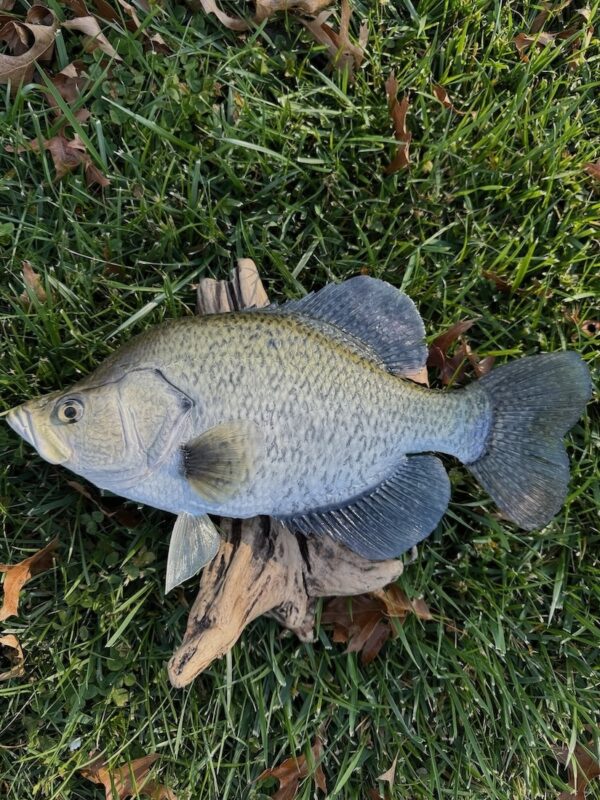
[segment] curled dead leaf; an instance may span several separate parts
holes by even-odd
[[[19,300],[23,305],[30,306],[33,296],[41,303],[46,302],[47,298],[46,292],[42,284],[40,276],[35,271],[29,261],[22,261],[22,274],[25,287],[24,292],[20,295]]]
[[[544,32],[541,31],[534,34],[519,33],[514,39],[514,43],[518,51],[520,57],[522,61],[528,61],[527,50],[533,45],[543,47],[554,42],[556,34]]]
[[[247,21],[239,17],[234,17],[227,14],[220,8],[214,0],[189,0],[190,8],[197,11],[201,9],[208,15],[212,14],[228,29],[241,32],[249,30],[251,26]]]
[[[360,652],[363,665],[370,663],[379,653],[389,638],[393,636],[393,630],[389,622],[390,617],[403,621],[410,613],[426,621],[432,618],[429,609],[423,600],[410,601],[404,592],[394,585],[367,595],[357,595],[350,599],[346,597],[333,598],[326,604],[321,620],[324,625],[333,626],[333,642],[348,643],[347,652]]]
[[[437,99],[442,105],[445,108],[451,110],[457,114],[464,115],[468,112],[458,110],[454,105],[449,96],[446,89],[442,86],[438,84],[433,84],[433,91]]]
[[[111,184],[109,180],[94,164],[86,149],[84,144],[80,137],[76,134],[73,139],[69,140],[62,134],[56,136],[42,142],[42,149],[47,150],[51,155],[55,169],[55,176],[58,181],[67,174],[82,165],[84,169],[87,184],[90,188],[95,185],[105,187]],[[39,140],[31,140],[27,145],[17,148],[16,152],[20,153],[30,149],[38,152],[40,148]],[[6,145],[5,149],[10,152],[15,152],[15,148]]]
[[[14,565],[0,564],[0,573],[6,573],[3,586],[4,595],[2,607],[0,609],[0,622],[11,616],[18,614],[18,608],[21,589],[30,579],[52,567],[55,551],[57,550],[59,541],[57,536],[43,548],[29,557]]]
[[[342,0],[340,19],[340,29],[337,33],[326,21],[329,17],[331,12],[323,11],[313,20],[300,19],[302,23],[312,35],[316,41],[326,47],[330,63],[339,70],[347,70],[349,79],[353,79],[355,70],[363,63],[368,37],[368,31],[365,24],[361,25],[358,46],[352,42],[349,35],[349,28],[352,11],[348,0]]]
[[[562,793],[557,800],[585,800],[585,790],[592,779],[600,777],[600,762],[597,754],[592,754],[594,747],[594,742],[590,741],[586,747],[577,742],[570,761],[569,757],[569,748],[562,746],[553,746],[554,755],[560,763],[567,766],[569,777],[568,783],[572,791]]]
[[[255,22],[259,23],[273,14],[282,11],[300,11],[306,14],[315,15],[326,7],[332,4],[333,0],[256,0]]]
[[[385,84],[388,102],[389,113],[393,124],[394,132],[395,137],[399,143],[394,159],[385,169],[385,174],[391,174],[410,165],[409,146],[412,138],[412,134],[408,129],[406,125],[406,119],[409,107],[409,95],[405,94],[401,102],[398,104],[397,96],[398,88],[397,81],[393,72],[392,72]]]
[[[122,60],[119,55],[102,32],[98,21],[93,15],[76,15],[74,19],[64,21],[62,24],[62,29],[73,30],[82,33],[87,37],[85,49],[88,53],[98,48],[104,53],[118,61]],[[77,14],[87,10],[81,0],[79,0],[75,3],[69,3],[71,9]]]
[[[7,662],[9,669],[0,673],[0,682],[16,677],[22,677],[25,673],[23,652],[17,637],[11,634],[0,636],[0,663]]]
[[[13,55],[0,54],[0,84],[11,83],[11,93],[15,93],[21,84],[32,80],[36,62],[51,60],[58,23],[53,13],[38,6],[33,6],[30,10],[25,21],[11,20],[6,22],[0,28],[0,41],[5,41]]]
[[[93,783],[104,785],[107,800],[125,800],[126,798],[144,795],[154,800],[177,800],[176,795],[169,789],[149,778],[149,770],[159,757],[158,753],[153,753],[118,767],[110,768],[104,759],[98,758],[87,767],[80,771],[82,776]]]
[[[378,776],[377,780],[380,781],[389,783],[390,788],[394,785],[396,766],[398,757],[397,755],[394,759],[390,768],[380,775]]]
[[[593,163],[587,163],[584,165],[584,169],[589,175],[597,180],[600,180],[600,161]]]
[[[311,768],[305,755],[303,754],[298,757],[292,757],[287,759],[278,766],[264,770],[256,780],[260,781],[270,777],[278,780],[280,785],[272,800],[294,800],[297,794],[300,781],[311,774]],[[320,763],[322,758],[322,741],[317,737],[311,748],[312,757],[316,767],[312,774],[318,788],[325,793],[327,792],[325,776]]]

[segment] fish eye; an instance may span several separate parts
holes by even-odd
[[[61,402],[57,409],[57,414],[58,418],[61,422],[71,424],[76,422],[82,418],[84,409],[83,404],[80,400],[72,398],[61,401]]]

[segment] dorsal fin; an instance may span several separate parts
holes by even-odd
[[[366,356],[371,350],[388,371],[400,375],[415,371],[424,366],[427,358],[427,349],[424,342],[425,332],[422,320],[412,300],[387,282],[366,276],[357,276],[339,284],[329,284],[322,289],[299,300],[290,301],[280,306],[273,306],[268,309],[276,313],[294,314],[331,324],[367,346]]]

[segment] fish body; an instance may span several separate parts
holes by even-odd
[[[564,500],[569,468],[561,438],[580,415],[591,391],[588,370],[575,352],[519,359],[462,390],[432,391],[402,377],[425,363],[424,328],[412,301],[386,283],[362,276],[277,308],[175,320],[156,327],[127,342],[92,373],[67,391],[32,400],[9,413],[8,422],[48,460],[63,464],[102,488],[177,514],[178,577],[189,572],[185,551],[192,538],[201,541],[195,563],[214,551],[216,540],[205,514],[246,518],[263,513],[285,520],[294,530],[332,535],[369,559],[399,555],[431,532],[443,514],[449,499],[448,477],[435,452],[454,456],[471,469],[511,519],[524,527],[535,527],[553,516]]]

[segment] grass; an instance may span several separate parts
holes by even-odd
[[[3,409],[67,384],[96,365],[116,344],[162,319],[194,312],[194,283],[203,276],[225,277],[240,255],[256,260],[273,299],[283,299],[366,270],[403,288],[418,303],[431,337],[462,317],[480,317],[469,338],[481,355],[495,354],[499,361],[521,354],[575,347],[592,365],[598,342],[582,333],[576,321],[598,317],[598,187],[582,168],[599,157],[600,135],[598,38],[593,38],[584,63],[571,70],[568,41],[529,52],[529,62],[520,61],[512,40],[540,10],[533,4],[423,0],[356,4],[355,19],[369,21],[369,54],[353,85],[328,70],[325,55],[293,19],[280,18],[241,37],[220,27],[216,20],[167,1],[153,9],[146,25],[171,45],[171,55],[148,54],[137,37],[115,23],[104,27],[124,62],[104,67],[97,52],[84,57],[91,80],[82,100],[93,116],[82,129],[90,154],[112,181],[103,192],[89,191],[80,172],[55,183],[49,156],[0,152],[0,227]],[[598,409],[593,407],[568,438],[573,477],[569,499],[560,515],[544,530],[527,534],[497,520],[493,506],[462,468],[452,469],[453,499],[449,513],[399,581],[410,596],[423,596],[436,615],[432,623],[409,619],[368,669],[320,630],[315,645],[301,645],[268,619],[256,622],[231,652],[182,692],[169,688],[164,664],[184,633],[186,610],[175,595],[162,595],[171,516],[145,508],[143,525],[132,531],[101,515],[67,485],[69,473],[43,462],[4,425],[0,426],[1,561],[18,561],[58,534],[61,544],[58,567],[27,586],[20,617],[7,620],[4,630],[18,634],[27,656],[27,677],[0,684],[0,794],[12,800],[27,798],[99,799],[103,792],[77,774],[96,748],[118,763],[158,750],[161,779],[183,800],[269,797],[272,785],[252,782],[264,768],[305,750],[320,730],[326,740],[324,763],[330,797],[362,798],[398,756],[394,799],[553,800],[567,787],[550,748],[592,738],[598,750],[600,611]],[[27,85],[0,110],[1,141],[16,146],[59,130],[37,86]],[[392,69],[411,96],[412,166],[394,177],[382,175],[394,149],[383,83]],[[23,307],[21,261],[28,260],[42,276],[49,300]],[[59,35],[55,72],[81,53],[81,38]],[[433,98],[432,81],[444,84],[463,116],[447,111]],[[501,293],[485,272],[503,277],[514,289]],[[298,797],[313,798],[315,786],[305,781]],[[189,581],[184,597],[193,600],[195,581]],[[600,799],[600,781],[586,795]],[[598,26],[598,1],[590,5]]]

